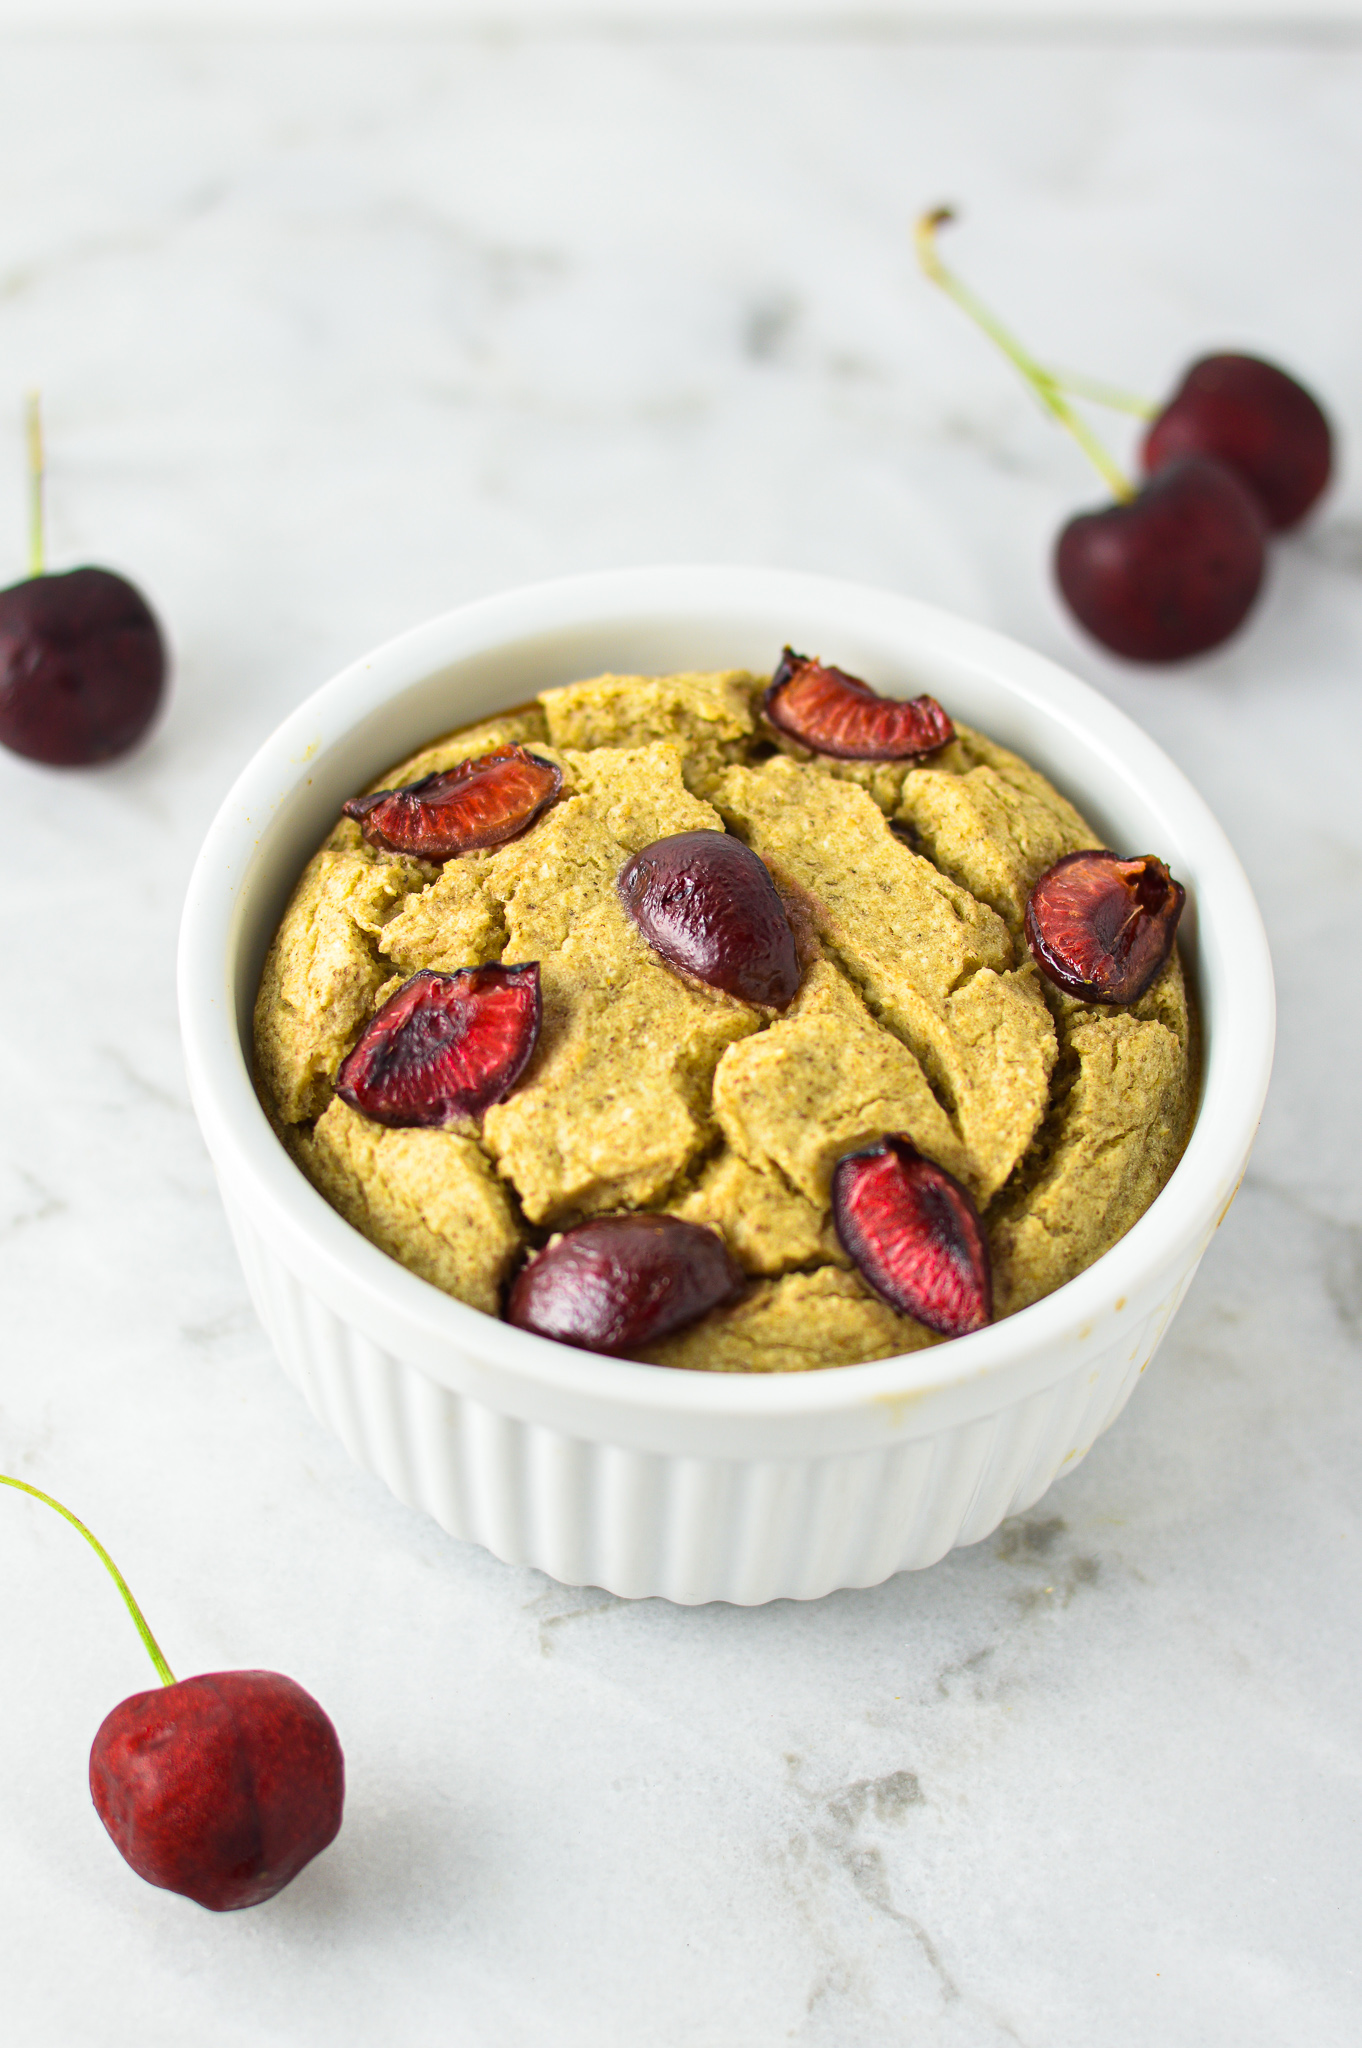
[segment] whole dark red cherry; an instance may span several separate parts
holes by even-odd
[[[345,1767],[335,1729],[317,1701],[293,1681],[269,1670],[230,1671],[176,1680],[123,1575],[98,1539],[63,1503],[27,1482],[0,1472],[0,1484],[43,1502],[78,1531],[109,1572],[162,1682],[161,1688],[124,1699],[104,1720],[91,1747],[88,1782],[96,1809],[115,1846],[140,1877],[220,1912],[268,1900],[335,1838],[342,1821]]]
[[[1292,377],[1271,363],[1249,355],[1225,353],[1208,356],[1190,365],[1178,390],[1147,430],[1142,449],[1143,466],[1150,476],[1186,456],[1202,455],[1216,458],[1233,469],[1258,498],[1270,527],[1280,531],[1295,525],[1324,492],[1332,467],[1332,437],[1329,421],[1314,397]]]
[[[662,1338],[738,1295],[744,1278],[717,1232],[675,1217],[650,1213],[628,1213],[595,1219],[567,1231],[528,1261],[512,1284],[505,1318],[516,1326],[573,1346],[612,1355],[626,1355],[646,1343]]]
[[[100,1818],[123,1857],[145,1881],[191,1898],[212,1911],[230,1911],[261,1903],[273,1896],[337,1836],[345,1798],[343,1757],[334,1727],[316,1700],[293,1681],[275,1672],[247,1670],[202,1675],[132,1696],[111,1710],[98,1731],[90,1754],[90,1790]]]
[[[1205,652],[1226,640],[1244,620],[1258,594],[1265,567],[1265,519],[1256,498],[1231,468],[1208,457],[1193,455],[1159,470],[1129,502],[1119,502],[1072,518],[1059,533],[1054,571],[1060,590],[1078,620],[1101,644],[1130,660],[1172,663]]]
[[[166,650],[156,619],[141,594],[122,577],[101,568],[85,567],[61,575],[39,575],[0,591],[0,743],[28,758],[53,766],[87,766],[119,756],[139,741],[159,707],[166,677]]]

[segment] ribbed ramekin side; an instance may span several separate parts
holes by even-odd
[[[1056,1451],[1056,1418],[1067,1413],[1071,1404],[1070,1380],[1042,1389],[1016,1403],[1008,1413],[1008,1428],[997,1435],[980,1475],[976,1493],[961,1522],[958,1543],[969,1544],[984,1540],[1010,1511],[1028,1476],[1039,1469],[1047,1470],[1041,1492],[1054,1476],[1052,1457],[1063,1457],[1067,1444]]]
[[[986,1414],[856,1452],[768,1459],[659,1454],[581,1437],[505,1414],[439,1383],[351,1327],[295,1276],[226,1189],[227,1210],[253,1299],[286,1370],[321,1421],[405,1503],[429,1513],[452,1535],[479,1543],[507,1563],[536,1566],[565,1584],[601,1586],[626,1598],[658,1596],[686,1605],[718,1600],[751,1606],[779,1598],[811,1599],[842,1587],[871,1587],[900,1570],[924,1568],[958,1544],[983,1540],[1006,1516],[1032,1505],[1062,1471],[1072,1468],[1121,1409],[1184,1294],[1191,1270],[1115,1343],[1081,1361],[1051,1384]]]
[[[580,1582],[599,1585],[625,1598],[652,1597],[662,1590],[666,1540],[664,1507],[669,1458],[605,1442],[594,1447],[592,1466],[594,1483],[588,1502],[590,1566]]]

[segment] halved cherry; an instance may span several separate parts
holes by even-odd
[[[620,1356],[665,1336],[737,1296],[744,1278],[719,1235],[710,1229],[674,1217],[648,1213],[627,1213],[595,1219],[565,1232],[523,1266],[510,1290],[505,1319],[517,1326],[579,1348]]]
[[[1041,970],[1068,994],[1101,1004],[1128,1004],[1138,999],[1152,984],[1171,954],[1186,892],[1153,855],[1124,860],[1109,850],[1084,850],[1064,856],[1040,877],[1030,893],[1024,922],[1028,944]]]
[[[832,1186],[833,1214],[838,1237],[867,1282],[891,1307],[949,1338],[985,1327],[992,1319],[992,1281],[988,1246],[976,1208],[966,1189],[947,1171],[920,1153],[906,1136],[888,1135],[872,1146],[842,1157],[834,1170]]]
[[[404,788],[380,791],[346,801],[342,813],[358,821],[366,841],[385,850],[439,863],[470,851],[499,846],[521,834],[557,796],[563,783],[560,769],[516,744],[427,776]]]
[[[374,1121],[393,1127],[442,1127],[476,1114],[507,1097],[532,1057],[540,1028],[541,1008],[538,963],[466,968],[445,975],[428,969],[415,973],[374,1016],[339,1069],[335,1091],[353,1108]]]
[[[765,862],[742,842],[720,831],[698,830],[664,838],[641,849],[622,867],[616,884],[623,904],[649,944],[668,964],[745,1001],[782,1010],[794,999],[801,978],[794,936]]]
[[[840,758],[871,759],[903,759],[931,753],[954,738],[953,724],[936,699],[924,694],[909,701],[882,697],[860,679],[796,653],[787,646],[763,699],[766,716],[773,725],[813,751]]]

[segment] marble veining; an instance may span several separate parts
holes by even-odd
[[[1153,675],[1107,662],[1060,614],[1045,573],[1055,527],[1098,488],[982,343],[915,278],[907,229],[918,205],[951,197],[965,210],[951,253],[1040,351],[1156,393],[1201,348],[1236,342],[1282,358],[1326,395],[1350,450],[1362,445],[1362,300],[1354,259],[1362,152],[1362,49],[1356,42],[825,38],[799,35],[24,36],[0,66],[0,559],[23,573],[19,400],[30,383],[46,396],[52,565],[99,559],[135,575],[167,621],[178,659],[170,713],[142,753],[84,778],[0,760],[5,821],[0,1438],[4,1467],[67,1498],[118,1556],[177,1670],[272,1664],[314,1689],[340,1726],[352,1788],[343,1836],[275,1905],[218,1920],[132,1879],[101,1835],[83,1775],[101,1715],[151,1675],[114,1596],[70,1530],[14,1496],[2,1503],[6,1658],[0,1693],[0,1893],[6,2021],[16,2041],[124,2044],[733,2048],[768,2043],[1053,2048],[1344,2048],[1359,2038],[1362,1229],[1358,1082],[1362,516],[1352,460],[1316,523],[1278,548],[1253,630],[1196,668]],[[371,644],[463,598],[572,569],[661,559],[760,561],[853,576],[956,606],[1052,653],[1109,692],[1188,769],[1240,849],[1270,927],[1282,999],[1278,1068],[1254,1164],[1157,1360],[1112,1432],[1029,1513],[929,1571],[805,1605],[687,1610],[562,1587],[454,1541],[352,1466],[279,1371],[250,1307],[182,1081],[172,989],[177,910],[204,824],[248,752],[316,683]]]

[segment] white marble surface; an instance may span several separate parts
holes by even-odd
[[[84,1789],[85,1751],[102,1714],[151,1675],[111,1588],[71,1530],[13,1493],[0,1497],[5,1657],[0,1685],[0,1937],[7,2041],[258,2044],[925,2044],[1043,2048],[1343,2047],[1360,2039],[1362,1225],[1357,1030],[1362,882],[1362,507],[1349,472],[1307,533],[1279,549],[1253,630],[1218,658],[1162,676],[1119,668],[1075,636],[1046,587],[1049,536],[1095,487],[988,350],[913,275],[906,227],[918,204],[949,196],[969,209],[954,254],[1042,350],[1158,393],[1189,354],[1228,341],[1278,355],[1327,395],[1351,449],[1361,445],[1362,48],[936,43],[796,37],[16,41],[0,72],[0,559],[23,573],[18,400],[32,381],[47,397],[53,565],[103,560],[138,578],[170,623],[178,669],[169,717],[135,759],[87,777],[0,761],[9,854],[4,905],[1,1462],[70,1501],[119,1557],[178,1670],[274,1664],[316,1691],[342,1732],[352,1793],[340,1841],[270,1907],[220,1919],[138,1883],[106,1843]],[[1146,1384],[1084,1466],[1024,1519],[928,1572],[805,1607],[687,1612],[567,1590],[451,1541],[353,1469],[279,1374],[248,1305],[179,1071],[171,969],[180,897],[203,826],[240,763],[289,706],[364,647],[462,598],[572,568],[661,559],[747,560],[819,568],[915,592],[984,618],[1070,663],[1144,721],[1211,798],[1259,889],[1281,976],[1278,1072],[1251,1176]]]

